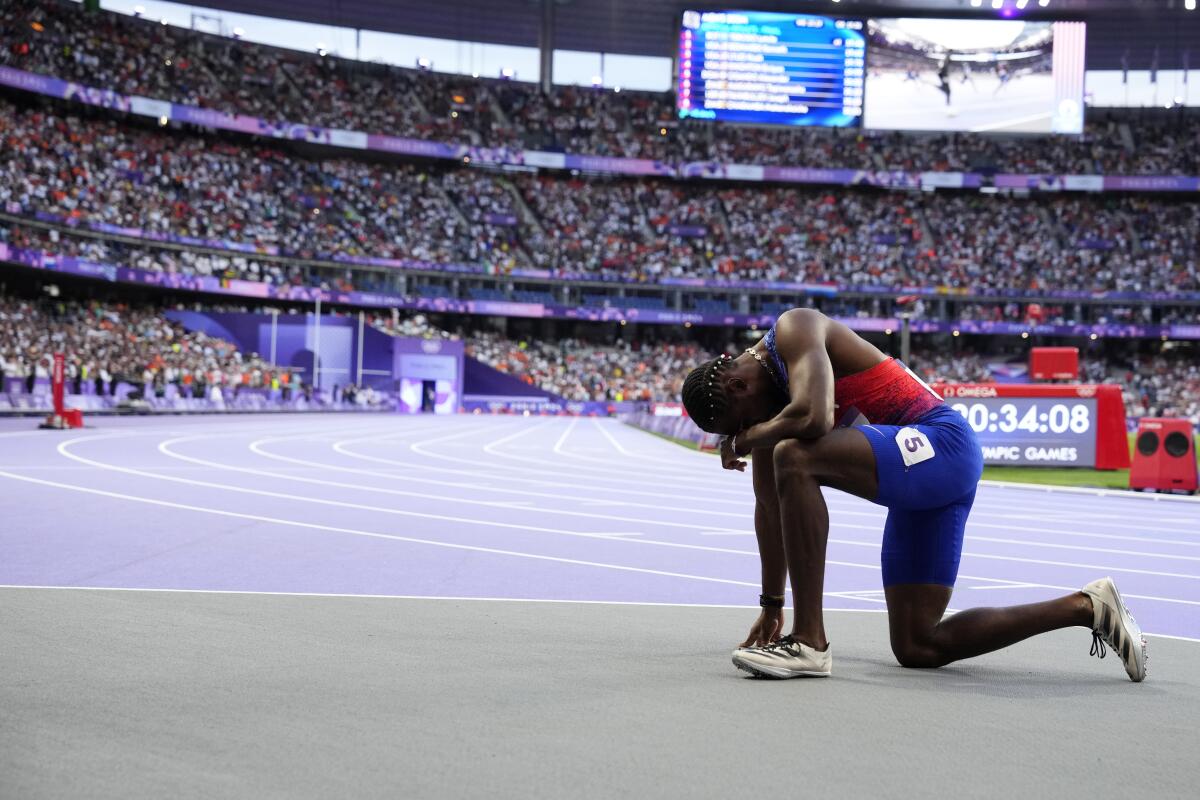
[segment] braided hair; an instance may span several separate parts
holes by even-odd
[[[724,386],[720,379],[721,373],[734,361],[729,355],[723,354],[718,357],[702,364],[691,371],[685,379],[681,393],[681,399],[690,418],[703,430],[712,434],[711,425],[729,409],[729,399]]]

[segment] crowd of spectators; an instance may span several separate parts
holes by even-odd
[[[1081,364],[1082,379],[1093,382],[1121,385],[1127,416],[1134,418],[1144,416],[1159,417],[1181,417],[1189,419],[1193,424],[1200,425],[1200,366],[1191,352],[1168,351],[1156,354],[1135,353],[1127,356],[1115,356],[1105,359],[1095,358],[1085,359]]]
[[[619,340],[614,343],[602,344],[567,338],[554,341],[540,341],[529,339],[510,339],[492,332],[476,332],[466,337],[466,354],[500,371],[513,375],[530,384],[573,401],[678,401],[684,377],[694,367],[711,356],[693,343],[632,343]]]
[[[162,135],[103,120],[85,119],[0,103],[0,206],[143,230],[149,235],[170,235],[233,241],[308,258],[380,257],[421,259],[437,262],[488,262],[503,268],[513,260],[488,227],[457,213],[439,177],[411,164],[374,164],[346,159],[304,159],[264,146],[238,146],[218,139]],[[493,186],[486,174],[462,171],[445,185],[481,197]]]
[[[928,383],[965,383],[988,382],[994,379],[988,364],[988,359],[971,350],[960,350],[956,352],[934,348],[914,348],[907,363]],[[1004,359],[990,359],[994,361]]]
[[[715,355],[692,343],[634,344],[622,341],[604,345],[572,339],[545,341],[507,338],[495,333],[476,332],[465,335],[467,355],[538,387],[571,400],[645,400],[663,402],[677,401],[686,371]],[[1200,366],[1185,355],[1160,355],[1084,359],[1081,369],[1081,381],[1121,384],[1128,417],[1163,415],[1185,417],[1200,425]],[[1013,361],[1012,355],[985,355],[969,349],[953,350],[927,345],[915,347],[908,363],[928,383],[971,383],[995,381],[993,366]],[[724,349],[736,352],[732,344]]]
[[[375,312],[370,312],[367,317],[368,324],[392,336],[411,338],[457,340],[461,337],[457,334],[436,326],[426,315],[419,313],[408,315],[392,315]]]
[[[14,0],[0,9],[0,63],[103,88],[264,118],[475,145],[522,147],[671,161],[712,161],[866,169],[965,170],[1065,174],[1200,174],[1200,128],[1182,125],[1178,115],[1140,119],[1130,132],[1119,120],[1106,118],[1089,123],[1082,137],[1001,138],[969,134],[922,135],[800,128],[771,129],[676,121],[672,95],[563,86],[545,94],[534,84],[470,78],[357,62],[311,52],[287,50],[172,27],[107,12],[86,14],[67,1]]]
[[[236,242],[307,259],[389,258],[472,265],[500,275],[517,267],[537,267],[561,274],[650,283],[664,277],[783,281],[877,287],[932,285],[981,290],[1194,291],[1200,288],[1200,217],[1193,202],[1137,196],[1044,196],[1026,200],[984,195],[914,194],[768,186],[726,186],[652,179],[591,179],[554,174],[506,176],[466,167],[444,170],[406,164],[306,158],[262,146],[130,128],[111,121],[57,115],[54,111],[0,105],[0,206],[28,216],[39,213],[142,230],[149,236],[171,235]],[[239,277],[276,283],[303,281],[297,269],[240,254],[227,257],[176,255],[162,269],[210,274],[240,272]],[[349,272],[340,280],[359,283]],[[156,257],[141,259],[155,269]]]
[[[1045,290],[1148,292],[1194,291],[1200,284],[1200,227],[1195,204],[1130,196],[1085,198],[1065,196],[1024,200],[1002,200],[984,195],[943,195],[923,199],[922,214],[931,232],[930,260],[944,285],[998,290],[1020,288],[1034,292]],[[931,275],[918,272],[915,278],[925,283]]]
[[[162,395],[169,385],[185,396],[205,397],[221,389],[268,388],[287,395],[304,390],[301,375],[269,364],[256,354],[242,353],[230,342],[189,330],[165,317],[162,308],[113,302],[84,302],[45,298],[36,301],[0,295],[0,392],[15,385],[28,391],[49,378],[54,352],[65,352],[68,392],[111,394],[119,383],[128,383],[143,392]],[[446,330],[422,314],[389,314],[375,312],[368,323],[394,336],[465,340],[467,355],[539,388],[573,401],[677,401],[686,372],[715,355],[694,342],[602,342],[572,338],[552,340],[504,336],[491,330]],[[1200,365],[1183,350],[1086,358],[1081,365],[1081,381],[1121,385],[1128,416],[1182,416],[1200,425]],[[989,382],[994,379],[993,366],[1014,360],[1011,355],[987,355],[961,348],[949,349],[926,344],[915,347],[908,362],[927,383]]]
[[[853,287],[943,286],[959,290],[1200,291],[1200,218],[1194,203],[1133,195],[1008,197],[938,193],[914,194],[529,174],[512,177],[478,170],[302,156],[261,144],[159,131],[0,101],[0,208],[21,215],[44,213],[169,235],[238,242],[306,259],[397,258],[468,264],[500,274],[517,267],[545,268],[552,274],[647,283],[674,277],[838,284]],[[729,129],[699,124],[667,125],[669,98],[564,87],[547,95],[520,83],[490,82],[360,65],[204,35],[109,14],[91,15],[83,25],[73,5],[14,2],[0,9],[0,61],[118,90],[265,116],[297,116],[320,123],[490,144],[524,144],[617,155],[789,163],[810,160],[868,168],[963,169],[1001,162],[1022,170],[1195,172],[1196,135],[1151,119],[1128,130],[1113,120],[1096,125],[1084,139],[992,139],[968,135],[919,138],[838,131]],[[320,268],[233,250],[173,248],[4,225],[0,241],[150,270],[344,290],[390,288],[379,271]],[[958,318],[1038,322],[1076,322],[1072,305],[956,305]],[[1091,321],[1150,322],[1150,307],[1113,307]],[[1196,310],[1180,307],[1159,321],[1194,321]],[[848,303],[848,314],[880,314]]]
[[[13,380],[27,392],[49,379],[55,352],[66,354],[65,375],[68,392],[107,395],[115,391],[119,383],[127,383],[144,393],[162,394],[169,385],[184,396],[209,397],[213,390],[252,388],[277,389],[285,395],[300,388],[299,377],[289,370],[270,365],[256,354],[242,353],[231,342],[189,330],[165,317],[160,308],[120,303],[82,302],[52,299],[30,300],[0,295],[0,391]]]

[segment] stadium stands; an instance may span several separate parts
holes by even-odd
[[[474,333],[467,337],[467,354],[498,370],[512,374],[532,384],[570,400],[651,401],[676,401],[686,372],[710,356],[695,344],[639,345],[621,341],[604,345],[566,338],[551,342],[508,339],[493,333]]]
[[[68,390],[76,394],[108,396],[120,386],[152,396],[208,397],[214,388],[233,397],[240,389],[277,389],[284,398],[307,390],[304,374],[271,365],[257,355],[239,352],[233,344],[186,328],[165,318],[163,307],[114,301],[36,300],[0,294],[0,394],[24,394],[46,390],[52,352],[66,351]],[[515,338],[472,327],[447,330],[420,314],[397,316],[372,313],[367,323],[394,336],[465,340],[467,354],[492,367],[572,401],[677,401],[681,381],[688,370],[715,354],[693,342],[596,341],[569,337],[545,340],[524,336]],[[1081,378],[1090,382],[1122,384],[1128,416],[1178,415],[1200,424],[1200,367],[1184,353],[1151,355],[1135,353],[1105,357],[1094,355],[1083,362]],[[988,365],[1012,360],[1012,355],[982,355],[969,350],[920,344],[909,361],[927,382],[987,382],[994,377]]]
[[[203,399],[213,391],[275,388],[286,394],[300,389],[300,376],[289,369],[279,369],[254,354],[244,354],[228,341],[191,331],[163,317],[161,308],[114,303],[45,300],[33,301],[0,294],[0,392],[32,393],[47,386],[54,351],[66,353],[66,381],[72,394],[111,396],[122,383],[141,393],[162,395],[167,391]]]
[[[999,139],[968,135],[912,136],[804,129],[760,129],[676,123],[671,95],[561,87],[543,96],[535,85],[493,80],[481,80],[365,64],[196,33],[107,12],[82,17],[73,3],[17,0],[0,9],[1,64],[118,91],[266,118],[484,146],[528,146],[541,149],[661,160],[785,164],[858,169],[967,170],[1079,174],[1200,174],[1197,128],[1180,126],[1177,116],[1149,121],[1130,147],[1117,120],[1102,118],[1089,124],[1082,138]]]
[[[945,294],[918,303],[916,317],[954,322],[1197,324],[1200,310],[1184,293],[1200,291],[1200,215],[1188,196],[1136,194],[895,192],[534,171],[499,172],[456,163],[349,158],[336,151],[194,129],[155,128],[128,117],[9,93],[0,99],[0,245],[157,272],[337,291],[374,291],[414,297],[727,314],[742,310],[773,316],[803,300],[793,291],[738,297],[735,283],[753,281],[839,288],[838,295],[814,300],[825,312],[857,319],[895,314],[894,299],[914,286],[940,287]],[[1200,129],[1181,113],[1094,117],[1083,137],[998,138],[967,134],[922,136],[676,123],[671,96],[562,87],[543,94],[536,86],[366,65],[216,37],[103,12],[83,17],[72,3],[19,1],[0,9],[0,64],[118,91],[260,117],[486,147],[521,147],[682,163],[692,161],[900,170],[1200,175]],[[673,374],[706,355],[696,345],[600,345],[577,339],[514,342],[491,332],[466,337],[480,359],[571,399],[674,399]],[[1089,361],[1092,378],[1125,383],[1130,410],[1197,414],[1195,369],[1179,358],[1141,352]],[[22,345],[4,351],[5,374],[23,376],[44,368],[45,341],[29,339],[29,320],[83,323],[83,306],[23,308],[8,299],[4,319]],[[987,377],[986,359],[919,345],[912,361],[926,376],[958,381]],[[164,359],[149,381],[173,384],[243,358],[210,343],[212,358]],[[114,325],[150,326],[162,342],[186,335],[151,313],[101,304],[90,311]],[[450,336],[425,318],[375,315],[373,325],[400,335]],[[75,372],[124,369],[83,351]],[[985,301],[980,296],[1014,292],[1022,298]]]
[[[669,277],[835,284],[850,288],[926,284],[973,290],[1197,291],[1200,287],[1200,217],[1191,203],[1132,195],[1094,197],[1046,196],[1024,199],[940,193],[912,195],[863,190],[792,189],[767,186],[726,188],[664,181],[587,181],[554,175],[511,181],[477,169],[440,170],[413,164],[373,164],[351,159],[305,158],[261,145],[155,132],[8,104],[0,118],[0,203],[19,216],[52,215],[67,221],[115,226],[139,236],[207,241],[312,259],[404,258],[502,273],[518,267],[540,267],[554,274],[649,283]],[[297,280],[298,271],[276,265],[254,270],[246,263],[247,278],[279,283]],[[237,269],[238,265],[211,262],[204,265],[193,257],[171,256],[171,270]],[[1141,225],[1148,218],[1170,224]]]

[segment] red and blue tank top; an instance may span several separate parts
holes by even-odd
[[[855,424],[864,416],[866,422],[882,425],[898,425],[911,424],[931,410],[943,404],[942,399],[923,381],[898,359],[890,358],[862,372],[837,379],[834,386],[835,426],[842,427]],[[777,351],[774,325],[763,339],[774,369],[773,376],[782,391],[790,397],[787,366]]]

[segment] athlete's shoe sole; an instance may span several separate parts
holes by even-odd
[[[753,665],[733,657],[732,663],[739,669],[755,677],[774,679],[786,679],[807,677],[820,678],[830,677],[831,673],[816,671],[802,671],[782,669],[770,667]]]
[[[1113,580],[1108,576],[1086,585],[1082,591],[1092,599],[1094,618],[1093,630],[1099,633],[1107,643],[1122,659],[1129,678],[1135,682],[1141,682],[1146,678],[1148,656],[1144,635],[1125,605]]]
[[[780,679],[811,677],[829,677],[832,666],[832,653],[830,649],[818,651],[794,640],[789,636],[762,648],[739,648],[732,653],[732,663],[739,669],[757,677]]]

